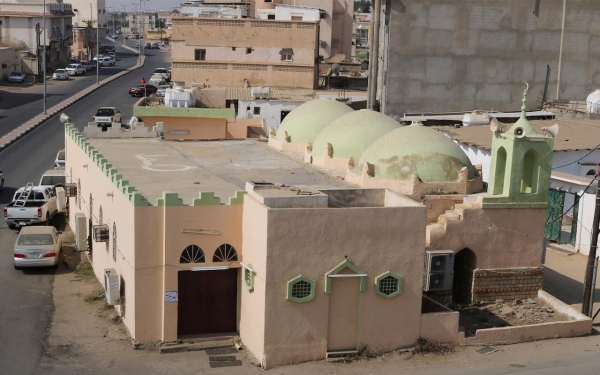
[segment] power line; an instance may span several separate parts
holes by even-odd
[[[562,219],[575,205],[579,203],[579,201],[578,199],[574,199],[574,201],[573,205],[563,212],[564,213],[554,220],[546,222],[546,225],[556,222]],[[582,191],[586,192],[598,176],[598,174],[596,174],[591,180],[587,187]]]
[[[597,145],[597,146],[588,153],[582,157],[574,161],[564,165],[557,167],[552,168],[552,170],[563,168],[563,167],[574,164],[580,161],[591,154],[600,147],[600,144]]]

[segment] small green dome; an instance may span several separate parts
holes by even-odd
[[[325,148],[328,142],[332,145],[333,157],[347,159],[351,157],[359,157],[368,146],[385,134],[401,126],[399,123],[393,119],[381,113],[368,109],[364,109],[357,111],[348,113],[334,120],[321,131],[314,141],[312,149],[312,154],[316,156],[323,156]]]
[[[458,173],[463,167],[467,167],[470,179],[475,177],[474,169],[466,154],[449,138],[439,132],[419,124],[399,128],[384,135],[370,145],[365,151],[359,161],[357,168],[361,173],[365,162],[367,162],[374,165],[374,177],[390,179],[407,180],[411,178],[412,174],[416,173],[423,182],[432,182],[455,181],[458,177]]]
[[[286,131],[288,135],[291,143],[298,143],[302,144],[308,141],[313,141],[325,126],[335,119],[349,112],[353,112],[352,108],[335,100],[327,99],[317,99],[305,103],[299,106],[288,114],[280,125],[276,134],[276,138],[280,140],[284,140]]]

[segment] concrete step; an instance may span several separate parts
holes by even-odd
[[[218,341],[209,341],[190,343],[186,343],[171,345],[164,345],[159,348],[159,353],[164,354],[182,352],[197,351],[209,349],[230,347],[234,347],[233,341],[220,340]]]

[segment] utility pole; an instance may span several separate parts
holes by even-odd
[[[377,88],[378,77],[379,45],[381,6],[381,0],[372,0],[372,17],[373,21],[371,31],[371,36],[369,39],[369,61],[368,84],[367,109],[372,109],[376,108]]]
[[[96,79],[96,84],[99,85],[99,25],[100,27],[99,21],[99,17],[100,11],[101,10],[97,9],[97,19],[96,26],[97,24],[96,31],[96,55],[98,56],[97,60]]]
[[[46,97],[47,93],[46,74],[46,23],[45,25],[46,19],[46,1],[44,0],[43,3],[43,41],[43,52],[42,56],[43,74],[43,114],[47,114],[47,108]]]
[[[593,270],[597,252],[600,221],[600,177],[599,179],[600,171],[600,161],[597,165],[597,172],[595,178],[598,178],[597,182],[596,199],[595,210],[592,227],[592,235],[586,271],[585,279],[584,296],[582,309],[582,313],[590,317],[590,306],[593,305],[592,297],[593,283],[593,278],[594,274]]]

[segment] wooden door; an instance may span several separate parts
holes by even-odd
[[[213,271],[178,271],[178,336],[236,332],[237,300],[237,269]]]

